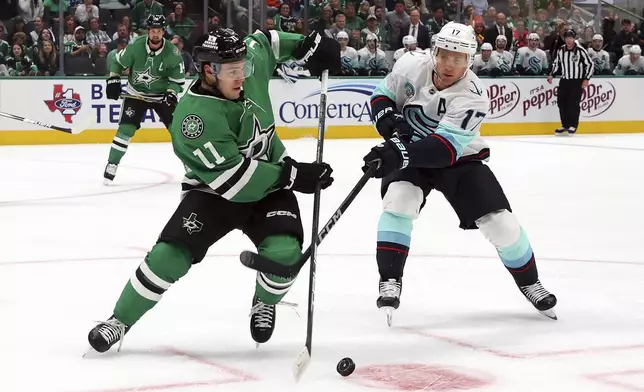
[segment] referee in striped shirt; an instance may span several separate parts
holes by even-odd
[[[550,75],[548,77],[548,83],[552,83],[553,76],[560,73],[561,77],[558,88],[557,101],[562,126],[555,130],[555,134],[560,135],[566,132],[571,135],[575,133],[579,124],[580,108],[580,103],[583,90],[587,87],[594,70],[593,62],[585,49],[576,43],[576,35],[575,31],[570,29],[564,32],[564,38],[565,44],[560,47],[557,52]]]

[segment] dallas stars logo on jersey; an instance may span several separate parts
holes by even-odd
[[[151,86],[161,78],[155,72],[151,70],[152,68],[152,58],[148,58],[146,61],[147,68],[135,70],[133,74],[133,83],[138,86],[143,84],[148,90]],[[160,67],[162,69],[162,63]]]
[[[253,132],[252,136],[244,145],[240,147],[240,151],[246,158],[261,159],[266,158],[266,155],[270,149],[270,144],[276,129],[274,123],[270,125],[266,128],[262,128],[260,123],[257,117],[253,115]]]

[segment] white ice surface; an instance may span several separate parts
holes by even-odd
[[[299,384],[294,383],[290,367],[305,343],[308,266],[284,300],[299,302],[301,319],[291,310],[280,306],[273,340],[256,350],[247,328],[255,274],[238,263],[237,255],[252,244],[236,231],[211,248],[206,259],[166,293],[162,301],[128,333],[121,352],[81,359],[87,347],[86,336],[96,321],[109,317],[122,288],[151,246],[178,203],[182,169],[169,144],[132,144],[111,187],[102,187],[102,174],[110,145],[2,147],[0,153],[0,392],[261,391],[302,391],[453,390],[468,383],[455,380],[445,368],[484,380],[485,385],[468,384],[474,391],[644,391],[644,207],[644,135],[578,136],[571,138],[539,137],[488,138],[492,151],[491,164],[535,250],[542,282],[559,297],[558,322],[539,315],[521,295],[493,249],[477,231],[460,231],[456,216],[440,194],[433,193],[416,224],[406,268],[402,304],[394,316],[394,327],[387,328],[384,314],[375,307],[378,279],[374,248],[380,208],[379,181],[372,180],[319,248],[312,365]],[[327,140],[324,157],[335,169],[336,184],[323,194],[321,220],[326,221],[360,175],[361,158],[377,140]],[[313,161],[315,153],[315,140],[285,141],[295,159]],[[345,380],[335,372],[336,363],[346,356],[354,358],[359,370]],[[301,206],[308,245],[312,197],[301,196]],[[388,380],[378,382],[369,367],[378,365]]]

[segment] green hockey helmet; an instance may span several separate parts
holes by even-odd
[[[201,72],[203,64],[211,64],[217,73],[221,70],[221,64],[244,61],[247,54],[247,48],[245,42],[231,29],[219,28],[205,34],[197,40],[193,50],[193,61],[198,71]],[[248,61],[245,68],[245,76],[248,77],[252,71],[252,62]]]
[[[148,28],[159,28],[164,29],[166,26],[166,19],[164,15],[155,14],[151,14],[147,17],[146,22],[147,29]]]

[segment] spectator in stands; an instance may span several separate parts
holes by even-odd
[[[426,5],[426,1],[424,0],[405,0],[405,8],[407,13],[409,13],[413,10],[415,9],[419,11],[425,20],[428,19],[430,13]]]
[[[488,9],[484,16],[484,20],[486,28],[492,27],[496,24],[496,19],[497,11],[495,7],[492,6],[488,8]]]
[[[345,24],[348,29],[353,30],[357,29],[360,30],[365,27],[365,21],[356,15],[355,5],[352,3],[347,3],[345,7],[345,11],[346,11],[345,15],[346,19]]]
[[[1,22],[0,23],[0,63],[7,55],[8,57],[11,48],[8,42],[4,40],[5,35],[6,31],[5,25]]]
[[[274,30],[275,28],[274,19],[272,18],[268,18],[266,19],[265,28],[268,30]]]
[[[360,4],[357,14],[362,20],[366,21],[368,17],[370,14],[370,4],[368,0],[363,0]]]
[[[573,9],[570,17],[567,22],[572,29],[576,31],[578,35],[582,35],[585,28],[592,25],[592,21],[587,21],[583,19],[581,15],[581,11],[577,8]],[[589,38],[590,40],[592,37],[592,33]]]
[[[477,40],[477,50],[480,50],[481,47],[484,42],[484,38],[485,26],[483,19],[481,16],[476,16],[474,22],[474,28],[475,36]]]
[[[341,74],[343,76],[358,76],[358,53],[356,49],[348,45],[349,43],[349,37],[346,31],[339,31],[336,38],[340,45],[341,67],[342,65]]]
[[[5,63],[7,66],[8,71],[10,76],[19,76],[36,75],[38,70],[31,59],[25,53],[23,46],[19,44],[14,44],[12,47],[12,52],[10,56],[5,59]]]
[[[140,34],[147,34],[147,28],[146,21],[149,15],[153,14],[155,15],[164,14],[162,5],[158,1],[154,0],[142,0],[137,3],[134,7],[132,11],[132,23],[134,31],[136,31]]]
[[[592,27],[588,26],[584,28],[583,29],[578,40],[579,44],[586,49],[590,48],[592,43],[592,40],[594,35],[594,31]]]
[[[94,52],[92,58],[93,56],[94,61],[98,58],[106,58],[108,54],[108,47],[105,43],[100,43],[96,48]]]
[[[533,31],[540,37],[539,48],[545,51],[545,47],[544,40],[545,36],[544,29],[540,26],[539,26]],[[548,53],[546,52],[547,57],[548,55]]]
[[[325,5],[322,10],[322,14],[320,17],[313,20],[313,28],[316,30],[330,30],[333,26],[333,11],[330,5]]]
[[[208,27],[210,31],[214,30],[220,27],[220,20],[219,16],[216,15],[211,18],[210,18]]]
[[[196,26],[195,22],[187,16],[185,14],[185,6],[183,2],[176,2],[174,8],[174,12],[169,15],[167,20],[168,22],[169,35],[177,35],[181,37],[185,41],[189,41],[194,30]]]
[[[554,24],[554,28],[549,35],[545,37],[544,42],[544,50],[548,53],[551,60],[556,58],[556,54],[558,50],[561,46],[565,44],[563,36],[565,25],[563,21],[559,19],[555,19],[553,23]]]
[[[339,14],[344,12],[340,3],[339,0],[330,0],[330,2],[329,4],[332,10],[333,14],[333,18],[334,18]]]
[[[600,34],[596,34],[592,37],[592,41],[591,45],[588,49],[588,54],[594,64],[594,75],[608,75],[612,74],[612,68],[609,53],[603,49],[603,38]]]
[[[343,13],[339,14],[335,17],[335,23],[334,25],[329,31],[333,37],[337,40],[337,34],[342,31],[348,32],[352,30],[346,28],[346,17]]]
[[[464,0],[462,5],[466,7],[471,5],[473,7],[475,16],[483,16],[488,9],[489,9],[489,5],[487,0]]]
[[[378,42],[376,34],[371,34],[366,37],[366,46],[358,51],[359,61],[358,59],[359,67],[359,73],[363,76],[386,76],[389,72],[389,68],[384,51],[378,48]]]
[[[492,53],[492,56],[495,57],[501,75],[510,75],[513,67],[513,62],[514,58],[513,54],[506,50],[508,46],[508,41],[505,35],[499,35],[495,41],[495,49]]]
[[[117,43],[116,44],[116,48],[110,51],[107,56],[107,69],[110,69],[111,65],[115,60],[116,62],[116,54],[126,48],[129,43],[130,42],[126,39],[118,39],[114,41]],[[129,74],[129,69],[126,69],[127,73],[124,72],[123,74]]]
[[[76,6],[75,17],[82,25],[86,23],[92,18],[99,18],[99,8],[93,4],[93,0],[84,0],[84,4]]]
[[[396,27],[396,25],[401,26],[409,23],[409,15],[405,11],[405,7],[404,0],[396,0],[395,6],[394,10],[386,13],[386,24],[390,29]],[[393,36],[398,37],[398,35]],[[399,32],[395,33],[399,34]]]
[[[463,11],[464,15],[464,19],[463,23],[469,26],[475,27],[474,26],[474,22],[475,14],[474,9],[472,5],[467,5]]]
[[[550,33],[551,27],[551,22],[549,19],[547,10],[542,8],[537,10],[536,19],[531,21],[529,27],[529,31],[535,32],[538,27],[542,28],[544,33]]]
[[[618,20],[618,16],[612,11],[608,11],[606,15],[602,20],[602,33],[604,41],[609,45],[609,52],[610,50],[610,45],[616,36],[617,34],[615,30],[616,21]]]
[[[185,76],[190,77],[194,72],[195,67],[193,61],[191,54],[184,50],[184,40],[179,36],[175,36],[171,41],[172,45],[173,43],[181,53],[183,59]]]
[[[486,29],[484,34],[485,38],[484,41],[495,45],[498,36],[504,36],[506,39],[506,45],[508,42],[512,42],[513,36],[512,29],[507,26],[506,23],[507,20],[505,14],[499,12],[496,16],[496,20],[494,26]]]
[[[384,7],[380,5],[375,5],[373,15],[376,16],[377,21],[379,27],[384,26],[385,26],[386,20],[386,15],[384,9]]]
[[[274,17],[275,29],[281,31],[295,33],[296,18],[291,15],[291,6],[287,3],[282,3],[279,9],[279,14]]]
[[[476,74],[480,76],[498,76],[500,72],[496,58],[492,56],[493,46],[489,43],[483,43],[481,47],[481,53],[475,55],[472,66],[472,71]]]
[[[267,15],[269,16],[273,16],[277,14],[280,7],[280,0],[266,0],[267,10]]]
[[[433,7],[433,14],[431,19],[427,22],[427,26],[429,33],[430,39],[432,35],[437,34],[440,30],[448,21],[444,17],[444,8],[441,4],[437,6]]]
[[[73,42],[75,38],[74,36],[75,34],[76,22],[73,16],[69,15],[71,16],[67,16],[65,20],[64,33],[62,41],[62,45],[65,47],[69,42]]]
[[[111,50],[115,49],[117,44],[113,41],[120,39],[126,39],[131,45],[138,36],[138,34],[129,30],[127,26],[121,23],[117,26],[117,31],[113,34],[111,46]]]
[[[29,24],[34,21],[37,17],[41,18],[44,14],[44,5],[42,0],[31,0],[29,1],[7,1],[5,2],[16,4],[18,8],[18,13],[24,20],[25,24]],[[4,19],[4,16],[1,18]]]
[[[324,0],[309,0],[308,12],[309,14],[308,15],[309,19],[318,19],[321,17],[323,9],[326,5],[326,1]]]
[[[516,4],[514,4],[510,6],[510,16],[507,17],[506,22],[506,26],[512,29],[515,29],[519,21],[523,21],[525,26],[526,19],[525,21],[525,19],[521,17],[521,11],[520,7]]]
[[[49,40],[41,40],[38,45],[38,50],[34,56],[34,63],[37,68],[39,76],[55,76],[58,70],[58,57],[56,48],[53,42]]]
[[[642,58],[641,53],[642,51],[640,45],[632,45],[629,50],[629,54],[624,54],[619,60],[614,70],[614,75],[644,75],[644,58]]]
[[[562,7],[558,9],[556,18],[564,21],[567,22],[571,15],[567,9]]]
[[[620,59],[624,55],[623,46],[626,45],[635,45],[639,43],[639,40],[637,36],[633,31],[633,27],[632,23],[630,19],[623,19],[621,23],[621,30],[615,37],[609,46],[609,51],[616,53],[616,58]]]
[[[24,21],[21,16],[16,16],[13,20],[13,26],[12,31],[8,33],[8,37],[7,41],[11,44],[13,44],[14,40],[14,35],[17,33],[22,33],[27,34]]]
[[[366,45],[366,36],[369,34],[375,34],[378,38],[379,42],[383,42],[385,35],[384,31],[382,31],[378,25],[378,21],[376,15],[369,15],[367,18],[367,26],[361,30],[360,36],[361,46]]]
[[[525,27],[524,21],[521,19],[516,22],[516,25],[512,32],[513,34],[513,44],[512,49],[516,51],[519,47],[520,48],[528,46],[528,36],[529,32]]]
[[[131,18],[129,17],[130,16],[124,15],[119,23],[124,25],[130,33],[131,34],[136,34],[137,37],[138,35],[135,31],[134,27],[132,25]]]
[[[65,46],[65,53],[71,56],[78,57],[90,57],[91,50],[90,46],[85,39],[85,29],[81,26],[77,26],[74,33],[74,40]]]
[[[92,17],[89,22],[89,26],[90,30],[87,31],[85,39],[92,49],[95,49],[100,43],[109,44],[112,40],[105,31],[99,29],[99,22],[98,18]]]
[[[404,37],[410,35],[414,37],[417,43],[417,46],[424,50],[429,47],[429,32],[426,26],[423,25],[420,21],[420,12],[417,10],[412,10],[409,15],[409,23],[402,25],[401,30],[401,35],[402,35],[397,43],[396,48],[400,48],[404,47],[403,41]]]
[[[350,37],[349,46],[357,50],[361,49],[362,46],[360,41],[360,30],[353,30]]]
[[[10,45],[14,45],[17,44],[22,46],[26,48],[27,44],[27,35],[23,32],[16,32],[13,36],[13,40]]]
[[[55,42],[54,34],[51,30],[46,28],[45,23],[42,18],[38,17],[34,20],[34,30],[29,33],[28,38],[28,45],[32,46],[33,45],[37,45],[41,36],[43,32],[47,32],[49,39]]]
[[[305,35],[305,26],[304,19],[300,18],[298,19],[297,19],[295,27],[295,33]]]
[[[51,26],[55,25],[60,21],[59,14],[61,6],[65,18],[69,13],[70,4],[69,0],[44,0],[43,4],[44,6],[44,12],[43,17],[46,22]]]

